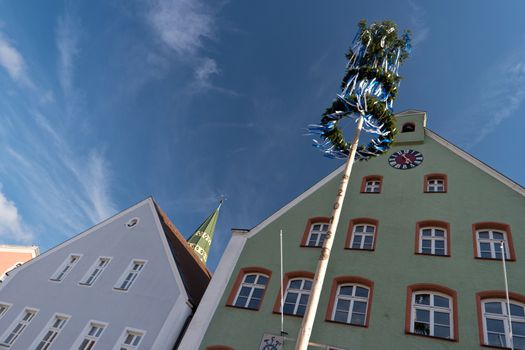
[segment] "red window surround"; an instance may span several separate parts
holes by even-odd
[[[414,253],[418,255],[425,255],[447,257],[451,257],[451,240],[450,225],[448,222],[435,220],[423,220],[425,221],[420,221],[416,223],[415,239],[415,249]],[[420,248],[419,244],[420,242],[419,236],[420,234],[420,230],[425,227],[438,227],[446,230],[446,241],[447,255],[436,255],[421,253],[419,252]]]
[[[476,293],[476,303],[478,323],[478,330],[480,345],[491,348],[497,348],[501,349],[500,347],[496,347],[485,344],[484,338],[483,325],[483,316],[481,307],[481,303],[483,299],[497,298],[500,299],[506,299],[506,295],[505,291],[490,290]],[[509,292],[509,300],[519,302],[525,304],[525,296],[514,292]]]
[[[344,247],[345,249],[354,250],[359,250],[374,251],[376,245],[378,228],[379,224],[378,220],[370,218],[357,218],[350,220]],[[353,230],[355,225],[359,225],[362,224],[367,224],[375,226],[374,238],[373,242],[372,249],[368,250],[369,249],[363,249],[351,248],[351,244],[353,236]]]
[[[512,235],[510,225],[502,223],[494,222],[480,222],[472,224],[472,236],[474,251],[474,256],[476,259],[489,260],[496,260],[489,258],[483,258],[479,257],[479,253],[478,248],[476,230],[490,229],[499,230],[506,233],[508,249],[509,249],[509,259],[506,261],[515,261],[516,259],[515,251],[513,243]]]
[[[314,277],[314,273],[307,271],[294,271],[286,273],[285,272],[283,279],[283,286],[285,289],[283,292],[283,296],[287,295],[286,294],[286,289],[288,285],[288,283],[290,279],[301,278],[313,279]],[[274,304],[273,313],[281,314],[281,290],[280,287]],[[302,316],[294,315],[286,315],[289,316],[293,316],[302,318]]]
[[[254,267],[249,267],[241,268],[232,287],[226,303],[226,306],[238,308],[234,304],[235,297],[237,294],[241,284],[245,275],[251,273],[259,273],[264,274],[268,276],[268,283],[265,289],[261,298],[261,301],[257,309],[241,308],[247,310],[258,311],[264,299],[272,273],[272,271],[261,267],[252,266]]]
[[[410,332],[412,298],[413,293],[415,292],[428,290],[445,294],[451,297],[452,302],[453,332],[453,339],[439,338],[436,337],[435,339],[457,342],[459,341],[458,332],[458,317],[457,296],[457,292],[445,286],[436,284],[424,283],[420,283],[407,286],[406,304],[405,313],[405,333],[410,335],[419,336],[427,338],[435,338],[413,333]]]
[[[382,189],[383,176],[379,175],[371,175],[363,177],[360,191],[361,193],[372,194],[377,194],[381,193]],[[377,192],[365,192],[366,184],[369,181],[379,181],[379,191]]]
[[[301,247],[318,248],[322,248],[318,246],[311,246],[307,245],[308,243],[308,238],[310,231],[312,225],[316,223],[329,223],[330,219],[329,217],[313,217],[308,219],[301,241],[300,245]]]
[[[347,324],[350,326],[364,327],[368,327],[369,323],[371,307],[373,296],[373,292],[374,282],[365,278],[357,276],[339,276],[333,280],[331,289],[329,302],[327,310],[325,317],[325,321],[329,322],[340,323],[336,321],[331,320],[336,297],[337,290],[339,285],[349,283],[354,283],[363,285],[369,288],[369,294],[367,306],[367,313],[365,323],[365,325]]]
[[[448,178],[447,174],[439,173],[429,173],[431,174],[426,174],[424,177],[424,193],[447,193],[448,191]],[[429,192],[428,189],[428,181],[430,180],[443,180],[444,186],[444,191],[442,192]]]

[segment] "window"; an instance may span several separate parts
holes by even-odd
[[[379,193],[381,192],[382,184],[382,176],[376,175],[370,175],[372,176],[367,176],[363,178],[361,188],[361,193]]]
[[[2,303],[0,303],[0,319],[6,314],[10,306],[10,304]]]
[[[50,280],[58,282],[62,281],[73,268],[79,260],[80,259],[80,255],[70,255],[62,264],[59,268],[51,278]]]
[[[261,274],[246,274],[240,287],[237,295],[233,304],[235,306],[243,308],[255,309],[259,309],[262,298],[268,282],[268,276]]]
[[[120,350],[131,350],[138,349],[139,346],[141,341],[144,336],[145,332],[141,330],[130,329],[126,329],[125,332],[122,337],[121,344],[119,347]]]
[[[17,320],[3,336],[1,345],[8,348],[12,346],[16,340],[22,333],[27,327],[33,319],[37,312],[37,310],[29,309],[25,309],[20,315]]]
[[[457,339],[457,309],[456,292],[448,288],[437,285],[426,284],[408,286],[407,295],[407,312],[409,309],[409,315],[407,315],[408,325],[406,323],[406,331],[413,334],[454,340]]]
[[[330,218],[326,217],[313,217],[308,220],[305,228],[301,242],[301,247],[322,247],[328,230]]]
[[[473,234],[475,255],[477,258],[502,260],[501,245],[502,241],[506,260],[515,260],[515,255],[510,228],[510,225],[492,222],[487,222],[483,223],[477,223],[473,225]]]
[[[525,349],[525,296],[515,293],[509,292],[510,302],[510,320],[509,317],[509,310],[506,299],[506,295],[504,291],[490,291],[486,292],[481,292],[477,294],[477,303],[480,331],[480,344],[504,348]],[[513,322],[510,328],[509,321]],[[512,329],[512,340],[511,337],[511,327]]]
[[[401,133],[410,132],[414,132],[415,130],[415,124],[410,122],[406,122],[408,123],[403,124]]]
[[[448,185],[447,182],[447,174],[442,174],[434,173],[425,175],[424,180],[424,193],[446,193]]]
[[[375,250],[375,240],[378,222],[377,220],[366,218],[359,218],[357,219],[351,219],[345,245],[345,248],[349,249],[366,250]]]
[[[312,279],[305,279],[297,278],[295,279],[291,279],[288,283],[284,297],[283,313],[290,315],[303,316],[305,312],[309,297],[311,289],[312,283]]]
[[[432,255],[437,256],[450,256],[450,224],[444,221],[430,220],[416,222],[416,254]]]
[[[329,305],[325,320],[353,325],[364,326],[368,326],[370,303],[372,294],[373,282],[360,277],[344,276],[334,279],[331,292]]]
[[[110,260],[110,258],[104,257],[99,257],[99,258],[88,272],[84,277],[80,284],[85,285],[91,286],[96,280],[100,275],[108,264]]]
[[[106,326],[106,324],[95,322],[90,322],[84,331],[84,334],[81,339],[82,339],[78,348],[78,350],[90,350],[93,348],[100,337]]]
[[[48,329],[45,333],[40,335],[41,340],[39,341],[37,346],[33,349],[38,350],[47,350],[51,345],[65,325],[69,317],[60,315],[55,315],[51,320],[51,321],[48,325]]]
[[[133,260],[117,284],[114,288],[120,290],[128,290],[136,279],[140,272],[143,268],[146,262],[142,260]]]

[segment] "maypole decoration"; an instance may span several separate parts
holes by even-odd
[[[359,30],[347,55],[348,63],[342,83],[342,91],[322,116],[321,123],[317,125],[309,125],[309,133],[318,135],[318,139],[314,139],[314,146],[322,151],[328,158],[347,159],[340,185],[332,211],[328,229],[316,270],[309,299],[296,344],[296,350],[307,350],[333,242],[354,160],[367,160],[387,152],[394,139],[396,132],[393,116],[393,103],[397,96],[398,87],[401,78],[398,74],[399,65],[407,58],[410,51],[409,31],[398,37],[396,24],[390,21],[375,23],[368,27],[363,19],[359,24]],[[345,118],[354,118],[357,122],[353,141],[348,144],[338,123]],[[368,145],[358,146],[360,133],[362,129],[374,136]]]

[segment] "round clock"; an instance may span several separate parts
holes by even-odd
[[[423,156],[420,152],[413,150],[407,149],[409,150],[401,150],[393,153],[389,158],[389,164],[394,168],[402,170],[411,169],[421,164],[423,160]]]

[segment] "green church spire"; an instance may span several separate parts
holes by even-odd
[[[188,243],[195,252],[201,261],[205,264],[207,260],[213,237],[216,224],[218,219],[219,213],[223,200],[221,199],[218,206],[214,211],[197,229],[192,236],[188,239]]]

